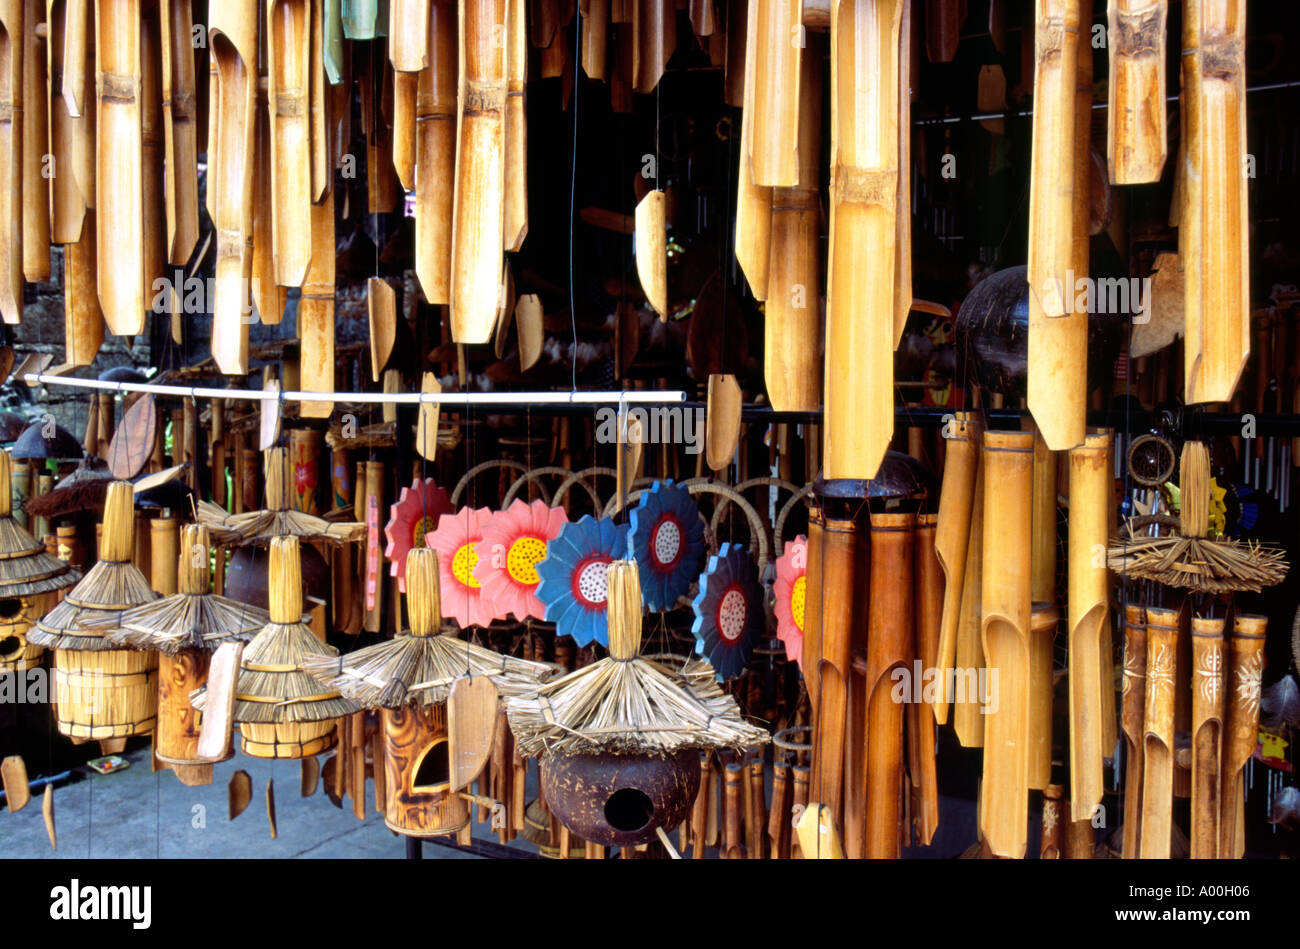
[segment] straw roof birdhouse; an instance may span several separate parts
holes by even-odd
[[[270,548],[269,579],[269,621],[244,650],[235,689],[233,719],[240,726],[242,751],[252,757],[293,759],[313,756],[332,747],[336,739],[336,718],[357,712],[357,706],[304,671],[303,664],[312,657],[336,657],[337,651],[317,638],[303,621],[301,563],[298,537],[290,536],[273,538]],[[193,695],[193,706],[203,712],[207,699],[206,690]]]
[[[44,546],[12,518],[12,460],[9,453],[0,451],[0,674],[9,671],[24,671],[40,664],[42,649],[28,642],[26,634],[33,622],[52,607],[57,591],[69,587],[81,579],[81,574],[63,561],[46,553]]]
[[[459,792],[478,775],[492,749],[498,714],[498,696],[519,695],[534,690],[555,673],[555,666],[508,657],[452,636],[437,634],[441,624],[438,554],[429,548],[411,549],[406,561],[407,601],[411,632],[335,659],[312,657],[303,666],[359,706],[380,709],[387,791],[385,821],[392,830],[414,836],[456,834],[469,824],[469,803]]]
[[[511,699],[506,710],[522,754],[539,757],[543,794],[551,810],[572,831],[583,839],[606,846],[623,846],[643,842],[678,825],[687,814],[698,789],[700,749],[745,749],[768,742],[768,732],[745,721],[733,698],[722,691],[708,674],[685,674],[640,655],[642,610],[638,565],[628,560],[611,562],[608,574],[610,656],[526,695]]]
[[[207,529],[200,525],[186,525],[181,532],[177,571],[177,593],[124,612],[105,632],[108,640],[125,647],[159,651],[158,705],[159,709],[155,747],[156,758],[172,766],[181,782],[192,785],[211,783],[211,760],[199,760],[200,716],[190,702],[190,694],[206,685],[212,652],[228,641],[248,641],[271,620],[267,611],[210,593],[210,547]]]
[[[47,613],[27,638],[34,644],[55,650],[55,695],[58,731],[75,739],[123,739],[129,736],[149,733],[154,728],[157,705],[157,652],[122,648],[107,638],[104,627],[94,628],[96,623],[114,623],[124,611],[157,598],[148,581],[132,561],[135,531],[132,484],[117,480],[109,486],[105,502],[100,560],[57,606]]]

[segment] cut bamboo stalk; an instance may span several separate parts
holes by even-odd
[[[1047,446],[1030,419],[1026,418],[1029,428],[1035,431],[1034,457],[1033,512],[1033,548],[1031,554],[1031,580],[1032,596],[1035,601],[1056,602],[1057,492],[1057,458]]]
[[[1109,464],[1110,433],[1088,434],[1083,446],[1070,451],[1070,515],[1068,561],[1071,820],[1089,820],[1103,796],[1103,759],[1112,752],[1105,743],[1100,692],[1111,685],[1103,680],[1100,656],[1110,648],[1109,594],[1105,552],[1108,539],[1108,513],[1111,502],[1112,475]]]
[[[416,449],[422,458],[432,461],[436,456],[439,404],[434,402],[420,404],[417,426]],[[425,393],[438,393],[442,391],[436,373],[427,372],[423,374],[421,391]]]
[[[1029,645],[1030,655],[1029,738],[1028,751],[1028,788],[1040,790],[1045,789],[1051,781],[1053,705],[1054,680],[1053,675],[1053,644],[1059,621],[1059,613],[1054,599],[1043,602],[1036,599],[1032,604]]]
[[[49,123],[47,88],[46,40],[37,32],[38,24],[48,32],[44,0],[24,0],[23,32],[22,145],[22,195],[23,199],[22,238],[24,279],[33,283],[47,282],[50,277],[50,244],[51,238],[50,173],[58,171],[48,167]]]
[[[1248,178],[1243,169],[1246,158],[1245,39],[1245,0],[1192,0],[1184,8],[1200,7],[1193,19],[1198,30],[1190,103],[1198,112],[1189,146],[1198,152],[1187,172],[1198,177],[1197,188],[1184,188],[1200,206],[1199,221],[1195,214],[1181,226],[1199,226],[1200,333],[1199,345],[1188,337],[1185,353],[1187,403],[1230,401],[1250,351],[1250,322]]]
[[[766,826],[767,821],[764,785],[764,767],[762,758],[758,757],[748,763],[746,775],[747,806],[745,812],[748,859],[764,859],[768,857]]]
[[[521,371],[525,372],[537,363],[541,355],[545,338],[544,315],[540,298],[537,294],[525,294],[518,298],[515,308],[515,319]]]
[[[331,187],[322,203],[311,206],[310,264],[303,282],[298,315],[298,327],[300,340],[299,383],[303,391],[320,392],[335,392],[335,298],[336,270],[334,192]],[[304,417],[327,418],[333,413],[333,402],[302,402],[299,413]]]
[[[92,100],[87,98],[87,87],[93,88],[93,60],[94,52],[92,18],[95,0],[65,0],[65,66],[67,77],[63,90],[68,112],[73,117],[83,116]]]
[[[908,704],[907,711],[916,725],[909,727],[908,749],[911,760],[911,781],[919,799],[919,806],[913,818],[921,845],[930,845],[939,823],[939,797],[937,775],[935,720],[938,702],[932,699],[932,690],[924,679],[926,672],[939,669],[939,641],[945,589],[942,567],[936,554],[937,514],[920,514],[917,520],[915,551],[915,586],[916,656],[922,664],[923,676],[922,704]]]
[[[106,322],[113,335],[135,336],[143,331],[146,311],[145,289],[142,100],[141,9],[139,0],[96,0],[97,104],[97,129],[100,143],[96,165],[98,278],[98,295]]]
[[[766,287],[764,369],[769,403],[778,411],[811,411],[820,408],[822,387],[820,284],[820,225],[821,63],[822,42],[810,36],[801,67],[798,131],[799,176],[796,185],[770,190],[770,246]]]
[[[332,184],[332,176],[329,105],[331,97],[324,59],[324,30],[322,26],[325,10],[324,0],[312,0],[312,23],[309,64],[310,79],[309,86],[310,114],[311,198],[313,203],[321,203]]]
[[[395,343],[396,325],[396,306],[395,291],[387,281],[377,276],[367,280],[367,289],[372,381],[378,382],[391,354]]]
[[[1027,404],[1049,448],[1057,452],[1081,444],[1086,433],[1087,355],[1087,313],[1074,306],[1074,286],[1069,273],[1076,263],[1075,210],[1076,148],[1088,152],[1087,123],[1090,113],[1078,114],[1081,70],[1091,77],[1091,55],[1078,55],[1079,0],[1037,0],[1035,52],[1036,58],[1028,256],[1029,312]]]
[[[667,320],[668,312],[666,212],[666,194],[662,191],[656,190],[648,193],[637,205],[635,215],[635,231],[634,235],[636,264],[639,280],[648,302],[659,315],[661,323]]]
[[[383,562],[382,551],[381,513],[384,509],[384,497],[385,465],[381,462],[369,461],[364,463],[365,475],[363,504],[365,521],[367,525],[367,538],[364,550],[364,598],[365,610],[363,624],[367,632],[379,633],[383,606],[384,579],[380,568]]]
[[[895,251],[899,148],[898,65],[902,3],[897,0],[834,0],[831,28],[831,211],[827,291],[824,468],[826,478],[873,478],[893,435],[893,368]]]
[[[819,687],[820,675],[816,674],[822,655],[822,591],[825,584],[822,552],[825,546],[823,513],[820,506],[810,505],[808,511],[808,555],[805,588],[805,619],[800,668],[810,671],[803,676],[811,711],[815,719],[819,709]]]
[[[1067,819],[1063,803],[1064,787],[1058,784],[1049,784],[1044,790],[1042,808],[1040,859],[1061,859],[1063,854],[1063,829]]]
[[[980,826],[993,855],[1015,858],[1024,857],[1027,839],[1028,793],[1031,604],[1030,575],[1033,433],[986,431],[983,452],[985,521],[999,529],[983,531],[982,609],[981,636],[989,676],[983,778],[981,787]]]
[[[94,211],[86,211],[82,240],[65,245],[64,266],[65,340],[65,364],[69,366],[86,366],[92,363],[103,342],[105,326],[95,289],[97,282]]]
[[[253,178],[255,166],[254,140],[256,124],[254,106],[257,81],[257,0],[233,0],[214,6],[210,14],[209,41],[214,68],[210,107],[216,115],[214,135],[209,144],[209,178],[207,186],[212,198],[213,223],[218,233],[212,342],[212,353],[222,374],[239,375],[248,372],[248,333],[249,283],[252,273],[251,247]]]
[[[1167,0],[1108,0],[1109,71],[1108,156],[1111,182],[1117,184],[1138,184],[1159,181],[1167,155],[1165,82]]]
[[[748,157],[751,164],[753,183],[763,187],[794,187],[799,183],[801,169],[799,111],[801,107],[802,0],[750,0],[750,15],[756,23],[756,31],[750,35],[747,57],[754,71],[753,99],[746,99],[745,109],[753,109],[752,129]]]
[[[894,349],[901,343],[913,303],[911,203],[911,132],[912,68],[915,56],[912,9],[913,4],[907,1],[903,6],[899,31],[898,80],[899,131],[898,140],[899,153],[896,204],[896,225],[894,303]]]
[[[506,67],[507,91],[505,105],[505,176],[503,242],[504,250],[514,252],[521,248],[528,232],[527,123],[525,107],[525,92],[527,77],[528,50],[525,0],[507,0],[507,14],[506,39],[508,46]]]
[[[1259,615],[1236,614],[1230,643],[1231,671],[1227,679],[1226,720],[1222,745],[1222,777],[1220,783],[1221,810],[1219,820],[1218,858],[1223,859],[1239,859],[1244,856],[1244,769],[1258,743],[1261,686],[1267,618]]]
[[[162,35],[162,95],[166,168],[165,193],[167,232],[167,262],[178,267],[187,264],[197,242],[199,231],[197,175],[189,171],[197,166],[196,73],[192,31],[192,6],[189,0],[161,0],[160,15]],[[183,173],[176,173],[176,169],[188,169]]]
[[[968,547],[970,539],[975,490],[982,438],[978,415],[959,411],[945,430],[945,457],[935,540],[935,553],[944,575],[943,601],[936,659],[935,665],[943,679],[941,697],[934,707],[936,722],[946,724],[953,696],[949,692],[948,670],[954,668]]]
[[[1126,859],[1135,859],[1139,856],[1142,805],[1144,712],[1147,650],[1147,634],[1144,608],[1136,604],[1125,604],[1125,631],[1122,679],[1122,725],[1126,750],[1122,857]]]
[[[964,10],[963,0],[926,0],[926,9],[925,13],[927,56],[931,63],[949,63],[955,58],[959,42]]]
[[[607,77],[607,47],[609,27],[610,0],[588,0],[587,11],[581,18],[582,37],[580,45],[582,69],[589,78],[598,81],[605,81]]]
[[[312,33],[311,0],[268,0],[267,13],[268,97],[270,121],[270,166],[272,192],[273,252],[275,284],[287,287],[301,287],[312,257],[312,231],[311,74],[310,70]]]
[[[390,23],[397,26],[389,29],[388,38],[389,58],[395,70],[403,72],[418,72],[428,67],[429,39],[430,0],[390,0]]]
[[[723,807],[725,818],[722,823],[722,840],[719,857],[723,859],[740,859],[744,857],[743,840],[741,830],[743,808],[742,797],[742,765],[736,762],[725,764],[722,774],[723,778]]]
[[[256,317],[250,315],[245,319],[258,320],[265,325],[277,325],[282,321],[287,299],[287,289],[277,285],[274,252],[274,219],[275,193],[272,183],[272,138],[267,87],[259,83],[256,102],[254,159],[256,163],[256,175],[253,187],[251,270],[251,300],[257,311]]]
[[[981,448],[981,458],[976,472],[974,493],[968,537],[957,630],[953,693],[953,725],[960,744],[967,748],[984,747],[987,715],[982,714],[977,677],[985,674],[985,655],[982,643],[983,540],[985,517],[985,464]]]
[[[148,3],[142,7],[140,46],[141,75],[140,98],[142,155],[141,162],[143,210],[142,251],[142,284],[146,293],[146,304],[152,312],[159,312],[154,301],[156,295],[169,293],[166,275],[168,253],[165,186],[165,141],[162,80],[163,54],[160,9],[156,4]],[[172,327],[179,328],[180,319],[172,319]]]
[[[406,191],[415,191],[416,139],[416,111],[419,77],[418,73],[394,71],[392,75],[393,89],[392,122],[393,163],[399,182]]]
[[[421,73],[417,101],[416,223],[415,250],[417,275],[426,300],[435,304],[446,304],[449,299],[456,124],[457,34],[455,5],[445,0],[431,3],[429,18],[429,67]]]
[[[332,85],[343,85],[346,69],[343,42],[343,29],[341,13],[342,0],[323,0],[321,25],[323,58],[328,82]]]
[[[23,67],[25,47],[23,24],[25,0],[4,0],[0,5],[0,223],[0,284],[0,316],[7,325],[21,323],[23,309],[23,180],[22,149],[24,137],[23,124]]]
[[[756,108],[747,108],[742,105],[740,155],[737,179],[737,204],[734,245],[736,258],[756,300],[767,300],[770,268],[772,213],[772,190],[755,184],[750,159],[756,118]],[[758,43],[758,27],[757,4],[741,4],[733,13],[744,12],[745,31],[739,30],[739,21],[733,21],[733,35],[740,37],[736,45],[742,55],[736,71],[742,82],[744,103],[756,103],[757,97],[756,57],[743,55],[746,49]],[[733,72],[729,59],[728,76]]]
[[[700,779],[699,788],[692,808],[691,823],[692,859],[702,859],[707,845],[707,836],[708,814],[713,793],[713,768],[711,752],[700,752]]]
[[[717,31],[718,25],[713,0],[688,0],[688,15],[693,31],[697,37],[703,38],[711,36]]]
[[[1223,715],[1224,643],[1225,619],[1194,617],[1191,621],[1191,637],[1193,652],[1192,728],[1192,770],[1190,855],[1192,859],[1214,859],[1217,855],[1219,840],[1221,757]]]
[[[506,0],[459,0],[459,93],[456,137],[455,186],[451,248],[450,315],[452,338],[456,343],[484,343],[492,338],[500,292],[501,250],[504,245],[504,114],[507,95],[505,43],[495,42],[496,29],[505,22]]]
[[[792,796],[793,787],[789,761],[778,754],[773,767],[773,785],[771,805],[768,816],[769,855],[774,859],[790,859]]]
[[[384,35],[388,25],[389,3],[384,0],[342,0],[342,24],[345,37],[354,40],[370,40]]]
[[[1179,114],[1181,130],[1177,171],[1171,198],[1170,224],[1178,228],[1178,256],[1183,275],[1184,335],[1184,369],[1185,397],[1194,394],[1190,385],[1197,375],[1202,346],[1202,257],[1201,252],[1203,207],[1202,200],[1201,103],[1202,83],[1198,50],[1202,0],[1183,3],[1181,46],[1181,85]]]
[[[882,859],[900,858],[904,826],[902,793],[904,766],[904,705],[894,698],[895,669],[911,670],[915,642],[913,573],[916,521],[914,513],[875,513],[871,514],[870,601],[866,647],[866,685],[864,726],[866,813],[864,857]]]
[[[1167,859],[1170,855],[1172,829],[1174,745],[1175,668],[1179,633],[1178,610],[1148,607],[1146,611],[1147,651],[1144,716],[1142,809],[1140,841],[1141,859]]]
[[[676,3],[672,0],[632,0],[633,81],[635,90],[641,93],[651,93],[658,83],[670,58],[677,47],[676,24]]]
[[[66,0],[47,0],[49,151],[53,158],[55,172],[50,183],[51,241],[60,244],[75,243],[81,239],[86,208],[74,173],[74,133],[81,121],[70,116],[63,93]]]

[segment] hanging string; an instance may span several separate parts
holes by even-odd
[[[574,247],[576,192],[576,172],[578,160],[578,125],[579,91],[581,84],[580,66],[581,20],[580,5],[575,5],[574,52],[573,120],[569,220],[569,291],[571,326],[573,345],[571,364],[571,391],[577,392],[576,378],[578,355],[578,337],[576,326],[575,253]]]

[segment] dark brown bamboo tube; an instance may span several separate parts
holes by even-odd
[[[1222,724],[1224,699],[1224,619],[1195,617],[1191,622],[1191,637],[1193,650],[1191,808],[1190,856],[1194,859],[1212,859],[1217,856],[1219,837]]]
[[[1139,856],[1142,807],[1145,691],[1147,650],[1147,636],[1145,610],[1141,605],[1127,604],[1125,608],[1125,632],[1122,680],[1122,726],[1125,739],[1126,755],[1125,759],[1126,777],[1125,781],[1122,855],[1126,859],[1135,859]]]
[[[1226,721],[1222,746],[1221,810],[1220,814],[1218,857],[1222,859],[1241,859],[1245,850],[1244,827],[1244,769],[1258,742],[1259,707],[1267,617],[1249,614],[1236,614],[1230,643],[1231,667],[1227,680],[1228,693],[1225,697]]]
[[[714,789],[712,779],[713,773],[712,752],[701,752],[700,759],[701,778],[696,798],[693,805],[691,818],[692,858],[702,859],[705,851],[708,826],[708,814]]]
[[[1141,824],[1140,856],[1144,859],[1170,857],[1173,800],[1175,672],[1179,633],[1178,610],[1147,607],[1147,647],[1143,744],[1143,802]]]
[[[778,754],[778,758],[774,762],[772,799],[768,819],[769,855],[775,859],[790,859],[791,826],[791,814],[793,798],[793,786],[790,771],[790,762]]]
[[[586,11],[581,18],[582,37],[581,42],[581,63],[584,73],[593,80],[602,81],[607,80],[607,47],[609,31],[610,0],[589,0]]]
[[[50,180],[45,157],[49,152],[49,121],[47,89],[47,55],[45,39],[37,35],[37,27],[42,24],[48,29],[44,0],[23,0],[24,5],[22,42],[25,47],[22,58],[23,79],[22,92],[22,188],[23,192],[22,237],[23,270],[26,281],[36,283],[47,282],[50,277],[51,205]]]
[[[820,662],[822,651],[822,624],[823,550],[824,542],[822,509],[818,506],[810,506],[808,512],[808,553],[805,588],[805,625],[800,668],[809,671],[802,676],[814,718],[819,705],[819,677],[815,673]]]
[[[140,102],[142,154],[141,161],[143,211],[142,252],[144,301],[149,309],[156,310],[154,299],[165,286],[168,254],[165,185],[165,139],[162,78],[162,31],[158,4],[147,4],[142,8],[140,46],[141,73]],[[180,320],[172,320],[172,326],[177,332],[180,328]]]
[[[722,858],[727,859],[743,859],[744,853],[741,824],[743,812],[742,789],[742,764],[733,762],[726,765],[723,774],[723,793],[725,817],[723,827]]]
[[[791,809],[791,827],[793,832],[793,822],[796,811],[801,813],[808,804],[811,780],[811,770],[809,766],[796,764],[792,769],[793,775],[793,797]],[[796,836],[792,832],[791,847],[791,856],[796,858],[802,856],[801,849]]]
[[[747,855],[749,859],[767,859],[766,814],[766,806],[764,784],[764,762],[760,757],[749,762],[746,768],[746,831]]]
[[[1093,859],[1095,855],[1095,835],[1091,819],[1084,819],[1067,821],[1066,826],[1065,855],[1067,859]]]
[[[929,845],[938,826],[939,808],[935,738],[935,710],[938,703],[930,700],[933,688],[925,676],[939,674],[939,641],[944,595],[944,581],[942,568],[935,551],[938,514],[922,514],[917,517],[915,552],[915,654],[922,664],[922,704],[911,703],[906,707],[909,718],[908,744],[910,761],[909,772],[919,800],[919,809],[913,820],[921,845]]]
[[[1040,859],[1061,859],[1063,851],[1062,843],[1063,835],[1063,826],[1066,821],[1065,807],[1063,802],[1064,786],[1057,784],[1048,784],[1044,789],[1042,807],[1041,828]]]
[[[528,55],[525,0],[507,0],[506,40],[507,44],[504,161],[505,168],[504,193],[503,250],[514,252],[520,249],[528,232],[527,122],[525,108]]]

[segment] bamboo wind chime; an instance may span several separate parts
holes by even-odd
[[[24,277],[23,268],[23,69],[25,44],[23,40],[24,0],[5,0],[0,5],[0,25],[5,37],[0,47],[0,222],[0,315],[7,324],[19,324],[22,318]]]
[[[1111,181],[1116,184],[1138,184],[1158,181],[1164,166],[1167,150],[1165,82],[1167,0],[1108,0],[1108,35],[1110,39],[1108,131],[1108,160]]]
[[[456,4],[448,0],[435,0],[428,5],[427,64],[420,73],[416,107],[416,200],[415,267],[426,301],[435,304],[447,304],[450,299],[451,248],[457,132],[458,33]]]

